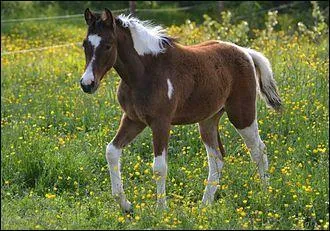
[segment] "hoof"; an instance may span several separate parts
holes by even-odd
[[[123,200],[121,204],[120,202],[120,206],[121,208],[124,213],[128,214],[133,212],[133,207],[131,203],[132,202],[127,201],[129,200],[124,200],[124,202]]]
[[[133,205],[132,207],[131,203],[129,203],[129,206],[122,207],[123,212],[127,214],[129,214],[133,213]]]
[[[134,218],[134,211],[132,206],[129,210],[124,210],[123,208],[123,213],[126,215],[130,215],[129,218],[126,219],[131,220]]]

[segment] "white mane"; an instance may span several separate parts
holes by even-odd
[[[170,40],[164,29],[160,26],[156,26],[152,25],[149,21],[141,21],[138,19],[130,16],[130,15],[126,16],[122,14],[116,17],[121,21],[122,25],[130,30],[133,41],[134,47],[139,55],[150,54],[157,55],[157,54],[165,52],[166,48],[165,48],[164,44],[171,44]]]

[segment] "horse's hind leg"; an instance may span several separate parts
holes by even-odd
[[[267,169],[268,171],[268,160],[266,152],[266,147],[259,135],[258,126],[256,116],[256,102],[254,97],[249,99],[248,97],[241,100],[237,97],[230,99],[226,104],[226,110],[228,117],[231,122],[235,127],[244,140],[246,145],[250,151],[252,160],[257,164],[259,174],[263,182],[267,184],[268,182]]]
[[[266,152],[266,147],[259,135],[258,128],[257,120],[255,119],[250,126],[247,127],[243,129],[236,129],[243,138],[246,144],[250,151],[252,160],[257,164],[259,174],[263,182],[267,184],[268,182],[268,177],[267,173],[268,169],[268,160]]]
[[[203,121],[199,122],[199,129],[201,136],[203,142],[206,148],[208,157],[209,172],[207,184],[204,193],[202,201],[203,204],[211,204],[213,201],[215,192],[216,192],[224,162],[223,163],[223,158],[224,150],[220,142],[218,131],[218,123],[220,118],[224,111],[220,111],[220,112],[211,118]]]

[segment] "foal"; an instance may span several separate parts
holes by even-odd
[[[120,166],[120,157],[123,149],[148,125],[152,130],[154,155],[153,170],[156,177],[158,205],[162,207],[166,205],[165,191],[165,183],[167,172],[167,164],[166,159],[170,129],[171,125],[199,123],[199,131],[207,152],[209,168],[208,182],[202,200],[203,204],[212,203],[223,165],[224,150],[220,141],[218,130],[218,123],[222,114],[226,112],[230,120],[244,140],[251,153],[252,160],[257,164],[259,174],[263,182],[267,181],[268,162],[265,150],[265,146],[259,136],[256,115],[256,94],[259,89],[267,104],[275,109],[280,109],[281,101],[276,88],[269,61],[260,53],[251,49],[243,48],[231,43],[218,41],[209,41],[193,46],[184,46],[177,43],[171,38],[165,34],[161,27],[151,25],[134,18],[121,15],[116,17],[107,9],[100,14],[92,12],[86,8],[85,19],[88,26],[88,32],[83,44],[86,60],[85,72],[80,81],[83,91],[90,94],[96,91],[102,79],[108,70],[114,67],[121,79],[117,94],[119,102],[124,112],[116,135],[106,148],[106,158],[109,166],[112,186],[112,192],[123,210],[131,211],[131,203],[126,199],[121,179]]]

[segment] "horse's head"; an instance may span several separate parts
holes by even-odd
[[[117,56],[116,28],[115,20],[110,10],[106,9],[100,14],[96,13],[92,13],[88,8],[85,11],[85,18],[88,28],[87,35],[83,42],[84,49],[86,62],[85,71],[80,81],[81,87],[84,92],[92,94],[96,91],[99,85],[101,80],[108,70],[115,64]]]

